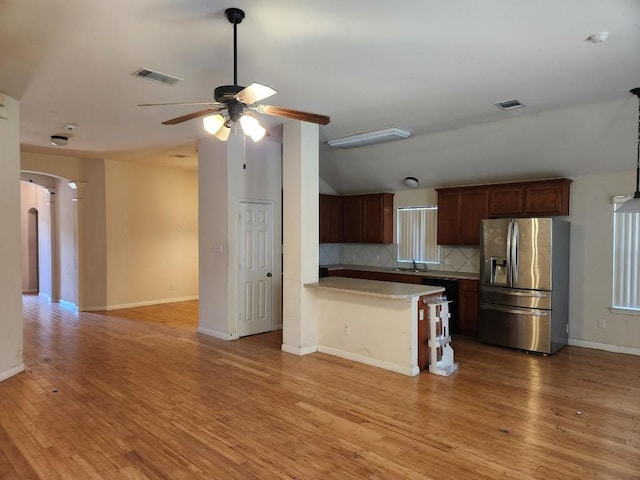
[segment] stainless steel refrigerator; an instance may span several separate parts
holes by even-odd
[[[554,353],[568,343],[569,248],[570,223],[552,218],[483,219],[481,223],[480,304],[478,332],[480,341],[524,350],[545,353]]]

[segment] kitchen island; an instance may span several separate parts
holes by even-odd
[[[318,351],[382,368],[411,376],[416,375],[426,367],[427,314],[426,305],[445,290],[441,287],[336,277],[329,277],[304,286],[314,290],[318,323]]]

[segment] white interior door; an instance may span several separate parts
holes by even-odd
[[[273,278],[274,244],[273,205],[268,203],[239,202],[239,262],[238,309],[239,315],[238,328],[239,336],[246,336],[273,330]]]

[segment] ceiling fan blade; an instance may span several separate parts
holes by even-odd
[[[220,103],[216,102],[176,102],[174,103],[156,103],[138,104],[138,106],[158,106],[179,105],[221,105]]]
[[[259,105],[255,107],[257,111],[264,114],[278,116],[323,125],[327,125],[330,121],[330,117],[323,115],[274,106],[268,105]]]
[[[236,100],[248,105],[252,104],[266,98],[271,96],[277,93],[277,91],[267,86],[256,83],[252,83],[252,84],[240,91],[236,96]]]
[[[210,108],[198,111],[185,115],[181,116],[162,122],[163,125],[173,125],[177,124],[196,118],[206,116],[206,115],[224,110],[225,107],[221,107],[217,108]]]

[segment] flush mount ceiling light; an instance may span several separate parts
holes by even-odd
[[[328,141],[328,144],[333,147],[344,148],[351,148],[366,145],[390,141],[402,139],[409,137],[412,132],[396,128],[389,128],[367,132],[338,138]]]
[[[67,145],[69,138],[69,137],[62,135],[51,135],[50,139],[50,143],[56,146],[63,146]]]
[[[409,176],[405,178],[403,182],[406,187],[414,189],[419,187],[419,182],[417,178],[416,177]]]
[[[615,213],[640,213],[640,87],[631,90],[630,92],[638,97],[639,108],[638,123],[637,157],[636,170],[636,190],[633,197],[625,202],[622,206],[617,209]]]

